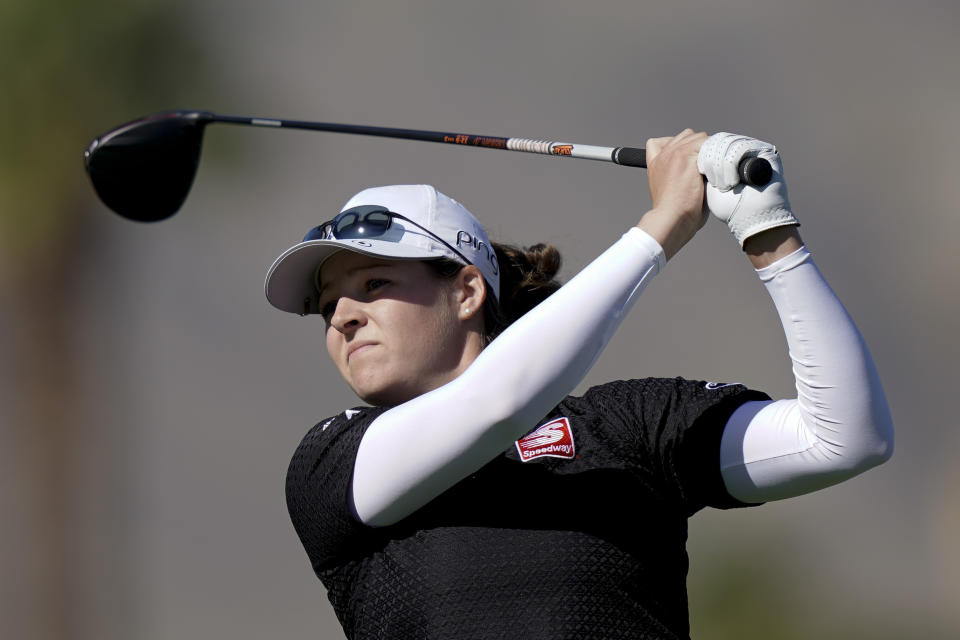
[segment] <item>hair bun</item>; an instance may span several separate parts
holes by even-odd
[[[562,260],[559,251],[552,245],[540,243],[527,248],[522,251],[523,259],[527,268],[521,286],[537,287],[550,286],[560,269]]]
[[[500,267],[500,307],[507,325],[520,317],[561,287],[561,283],[555,279],[562,263],[560,252],[553,245],[540,243],[524,248],[508,245],[493,243]]]

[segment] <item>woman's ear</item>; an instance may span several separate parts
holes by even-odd
[[[481,318],[483,306],[486,296],[486,284],[481,273],[478,268],[472,265],[468,265],[461,269],[457,275],[457,287],[455,291],[458,315],[462,319],[466,320],[479,313]]]

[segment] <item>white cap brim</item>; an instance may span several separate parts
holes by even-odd
[[[321,265],[334,254],[343,250],[389,259],[406,259],[417,260],[436,259],[443,256],[423,248],[375,239],[327,239],[305,241],[293,246],[280,255],[269,268],[265,281],[265,294],[271,305],[283,311],[300,314],[317,313],[318,293],[316,285],[316,274]]]

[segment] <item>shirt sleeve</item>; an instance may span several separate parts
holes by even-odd
[[[356,453],[363,435],[370,424],[385,409],[364,407],[350,410],[320,422],[307,433],[293,455],[286,477],[286,496],[289,515],[296,531],[311,561],[314,571],[318,574],[334,560],[346,558],[373,532],[356,518],[349,495]]]
[[[610,383],[585,395],[614,427],[626,435],[629,446],[630,463],[635,469],[656,480],[661,500],[683,510],[688,516],[707,506],[724,509],[749,506],[730,495],[725,486],[718,463],[724,427],[732,414],[745,402],[770,399],[765,393],[751,390],[739,383],[724,383],[688,380],[683,378],[649,378]]]

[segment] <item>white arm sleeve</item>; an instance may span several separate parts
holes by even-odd
[[[721,471],[728,493],[743,502],[754,503],[776,500],[804,494],[843,481],[885,461],[893,454],[893,423],[876,368],[857,328],[815,265],[808,250],[804,247],[757,272],[774,302],[784,328],[796,382],[798,399],[772,402],[747,402],[734,412],[724,430],[721,447]]]
[[[352,494],[356,513],[362,522],[379,527],[396,523],[487,463],[527,432],[583,379],[646,284],[666,263],[661,246],[639,228],[634,228],[550,297],[519,319],[492,342],[461,376],[447,384],[385,412],[373,421],[360,443],[354,468]]]

